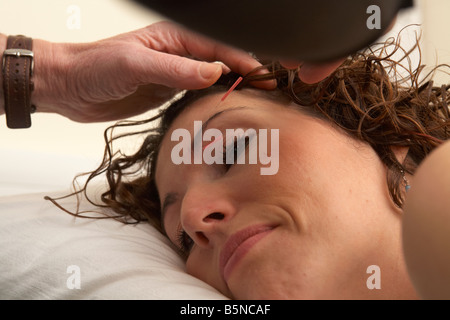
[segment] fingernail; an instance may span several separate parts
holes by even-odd
[[[206,63],[204,63],[200,66],[200,70],[199,70],[202,77],[206,79],[209,79],[217,77],[217,74],[220,73],[222,68],[218,65],[214,65]]]

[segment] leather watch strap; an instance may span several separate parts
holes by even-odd
[[[5,102],[5,111],[8,128],[27,128],[31,126],[31,115],[32,111],[31,102],[31,93],[35,87],[31,79],[34,65],[32,47],[32,39],[24,36],[9,36],[7,42],[7,46],[3,56],[3,82]]]

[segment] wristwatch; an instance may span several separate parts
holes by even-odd
[[[3,86],[5,103],[5,110],[7,125],[10,128],[29,128],[31,125],[31,113],[36,109],[31,104],[31,94],[34,89],[34,85],[31,79],[34,68],[34,56],[32,50],[32,39],[21,35],[16,36],[9,36],[7,40],[7,47],[3,54],[2,63]]]

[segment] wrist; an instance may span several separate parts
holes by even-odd
[[[3,79],[3,73],[1,70],[0,80],[0,115],[5,113],[4,106],[4,98]],[[0,34],[0,63],[1,67],[0,69],[2,69],[3,65],[2,64],[2,55],[6,48],[7,36],[3,34]]]
[[[62,56],[56,52],[59,48],[59,45],[40,39],[33,39],[34,65],[34,73],[33,78],[34,86],[34,90],[31,96],[31,104],[36,106],[36,112],[45,112],[58,113],[58,109],[59,95],[61,94],[64,84],[65,75],[61,66]]]
[[[60,110],[63,106],[61,104],[61,99],[64,95],[63,90],[66,86],[65,85],[66,74],[64,65],[67,61],[65,51],[66,45],[62,44],[56,44],[40,39],[33,39],[32,48],[34,55],[34,69],[31,79],[34,89],[31,93],[30,98],[31,105],[35,106],[37,112],[44,112],[61,113]],[[4,83],[3,74],[0,75],[0,115],[5,113],[5,95],[3,85]],[[0,34],[0,59],[7,46],[7,42],[8,36]]]

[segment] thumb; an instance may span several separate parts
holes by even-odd
[[[198,71],[202,78],[199,82],[199,85],[203,80],[204,84],[204,87],[210,86],[216,82],[222,74],[223,70],[223,67],[216,63],[211,63],[203,62],[198,66]]]
[[[194,60],[188,58],[170,54],[155,51],[150,55],[146,54],[146,58],[140,61],[141,66],[139,72],[140,81],[144,84],[152,83],[161,84],[169,87],[188,90],[205,88],[214,84],[221,75],[224,70],[220,64]]]

